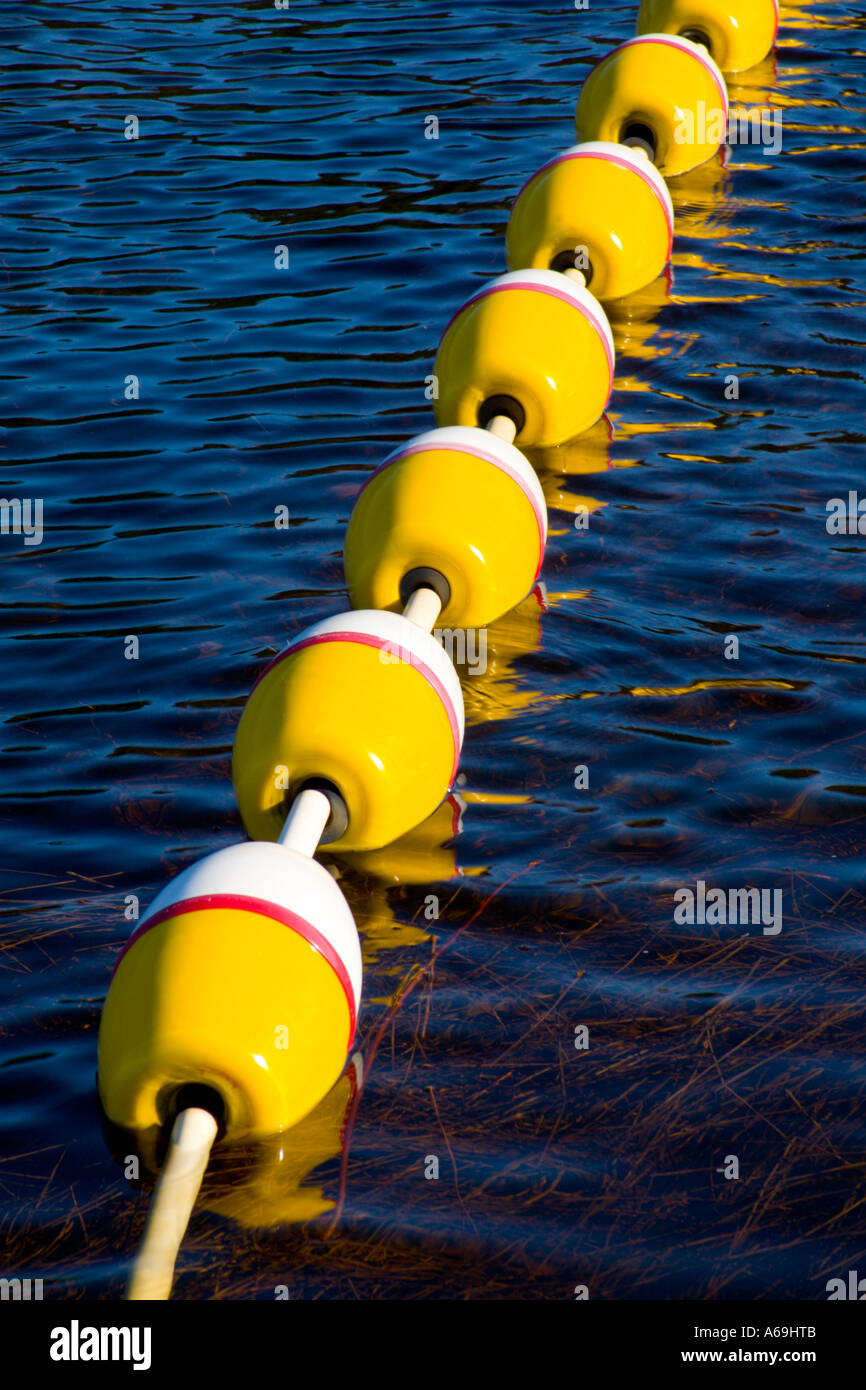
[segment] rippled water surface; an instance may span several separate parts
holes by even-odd
[[[580,1284],[594,1297],[824,1297],[826,1281],[864,1260],[864,812],[864,537],[827,534],[826,501],[865,487],[863,441],[864,14],[859,4],[785,4],[776,54],[731,84],[732,102],[782,110],[782,151],[739,147],[671,184],[678,226],[671,273],[610,311],[619,356],[608,417],[571,445],[532,453],[551,513],[543,586],[490,630],[487,672],[464,679],[468,724],[458,796],[403,843],[375,855],[331,858],[364,936],[366,978],[356,1063],[319,1111],[279,1145],[217,1152],[179,1262],[176,1298],[271,1298],[282,1283],[297,1297],[570,1297]],[[573,141],[573,103],[591,63],[632,32],[636,5],[351,3],[52,4],[39,0],[3,13],[2,496],[44,499],[43,543],[2,535],[2,867],[0,1203],[4,1272],[45,1278],[47,1297],[120,1297],[150,1192],[123,1177],[124,1143],[104,1131],[94,1085],[98,1018],[133,893],[146,905],[177,868],[242,836],[229,775],[233,732],[254,677],[292,634],[346,606],[341,541],[357,489],[390,448],[433,423],[423,388],[444,323],[474,288],[501,271],[509,200],[538,165]],[[782,933],[674,922],[674,891],[699,881],[782,890]],[[581,503],[593,509],[588,531],[573,525]],[[277,506],[290,508],[291,528],[274,530]]]

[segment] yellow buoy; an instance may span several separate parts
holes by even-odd
[[[245,828],[253,839],[272,840],[279,836],[289,800],[306,782],[325,781],[340,794],[349,819],[345,828],[329,842],[337,849],[374,849],[388,843],[428,816],[448,793],[455,775],[463,736],[463,706],[459,680],[440,643],[408,619],[392,612],[360,611],[332,617],[306,630],[269,666],[252,690],[236,733],[232,771],[237,800]]]
[[[569,264],[582,271],[594,296],[602,300],[618,299],[653,281],[669,261],[673,236],[673,207],[664,179],[641,152],[619,144],[594,141],[572,146],[535,173],[518,195],[512,209],[506,237],[506,258],[512,271],[522,267],[562,269]]]
[[[368,480],[354,507],[345,540],[345,571],[350,598],[356,607],[398,610],[406,603],[405,582],[414,570],[433,569],[446,580],[449,594],[438,620],[439,627],[482,627],[511,608],[533,587],[541,567],[546,539],[547,519],[543,493],[533,468],[516,447],[479,428],[454,426],[424,433],[395,451]]]
[[[778,0],[642,0],[637,21],[637,33],[664,33],[686,37],[704,45],[720,69],[726,73],[743,71],[759,63],[768,53],[775,43],[778,28]]]
[[[579,140],[630,143],[646,150],[655,165],[666,178],[683,172],[713,157],[727,136],[727,90],[721,72],[705,48],[685,38],[666,34],[649,34],[630,39],[607,55],[591,72],[581,92],[576,111],[576,127]]]
[[[315,1107],[341,1074],[354,1034],[362,980],[360,945],[351,912],[331,875],[316,861],[283,845],[243,843],[214,853],[178,875],[157,898],[121,953],[104,1008],[99,1033],[99,1091],[107,1115],[114,1124],[144,1133],[163,1128],[187,1104],[189,1087],[204,1088],[215,1099],[225,1136],[235,1139],[279,1132],[294,1124]]]
[[[510,415],[517,427],[516,441],[521,447],[562,443],[592,425],[606,409],[613,382],[613,344],[607,319],[597,300],[585,289],[552,270],[527,270],[502,275],[473,296],[450,321],[440,342],[433,371],[439,385],[435,412],[439,425],[485,426],[494,415]]]

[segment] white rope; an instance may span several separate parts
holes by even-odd
[[[515,423],[508,415],[496,415],[491,418],[486,427],[488,432],[508,443],[512,443],[516,437],[517,431]]]
[[[315,853],[330,816],[331,808],[329,800],[322,792],[312,788],[301,790],[292,803],[279,837],[279,842],[286,847],[312,857]]]
[[[191,1107],[180,1112],[173,1125],[167,1158],[154,1192],[139,1254],[134,1264],[127,1295],[129,1301],[167,1300],[170,1295],[176,1259],[199,1191],[217,1130],[217,1122],[207,1110]]]
[[[428,633],[432,631],[434,625],[441,611],[442,605],[438,594],[430,587],[423,585],[413,591],[403,610],[403,616],[408,619]]]

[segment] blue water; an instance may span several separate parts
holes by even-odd
[[[276,1156],[268,1149],[218,1157],[180,1258],[176,1298],[271,1298],[278,1283],[302,1297],[556,1297],[763,1297],[824,1298],[826,1280],[863,1264],[864,818],[866,814],[864,536],[827,534],[826,503],[859,488],[865,498],[863,6],[785,4],[776,55],[730,84],[732,103],[780,108],[785,132],[778,155],[739,146],[671,184],[678,225],[671,273],[610,312],[619,355],[608,418],[568,447],[532,452],[551,512],[542,588],[490,629],[488,671],[464,681],[468,726],[461,771],[462,828],[453,840],[450,807],[405,846],[370,859],[331,856],[365,941],[364,1088],[307,1182],[336,1207],[314,1222],[280,1221],[277,1201],[247,1225],[217,1207]],[[4,1273],[44,1277],[47,1297],[120,1297],[150,1190],[128,1182],[102,1124],[94,1083],[97,1025],[131,894],[145,906],[179,867],[242,836],[229,775],[233,732],[254,677],[292,634],[346,606],[341,541],[358,487],[391,448],[433,423],[423,388],[444,323],[473,289],[502,271],[509,200],[535,168],[573,141],[573,105],[589,66],[633,31],[635,5],[303,3],[53,5],[37,0],[3,13],[2,307],[3,496],[44,499],[43,543],[1,535],[0,1066],[0,1217]],[[673,921],[673,893],[697,882],[783,891],[782,933]],[[445,946],[401,1006],[394,997]],[[588,531],[573,526],[581,502],[594,506]],[[429,893],[441,900],[438,922],[423,915]]]

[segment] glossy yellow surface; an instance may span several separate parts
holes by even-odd
[[[286,779],[291,787],[310,777],[323,777],[334,783],[345,800],[349,815],[349,829],[331,848],[372,850],[388,843],[428,816],[448,793],[454,758],[454,746],[449,719],[440,697],[421,672],[401,658],[400,650],[381,653],[378,647],[333,640],[293,652],[266,674],[250,695],[237,731],[233,753],[233,779],[242,820],[251,839],[277,840],[285,813]]]
[[[467,305],[448,327],[440,343],[434,367],[439,393],[435,408],[438,425],[477,425],[479,408],[490,396],[505,395],[516,398],[525,411],[525,425],[514,440],[518,447],[556,444],[570,439],[594,423],[606,408],[610,390],[608,361],[600,331],[577,307],[538,289],[508,288],[499,289]]]
[[[588,77],[577,104],[576,129],[580,140],[620,141],[624,128],[633,120],[650,127],[656,138],[655,165],[666,178],[682,173],[712,157],[724,140],[726,132],[723,102],[717,83],[698,55],[667,43],[646,40],[617,49],[600,63]]]
[[[178,1086],[193,1082],[213,1086],[226,1102],[228,1138],[270,1134],[289,1128],[315,1107],[341,1074],[350,1040],[350,1017],[345,992],[333,968],[301,936],[282,923],[244,910],[219,908],[170,917],[143,933],[121,960],[104,1006],[99,1035],[99,1091],[107,1114],[114,1123],[134,1130],[148,1130],[165,1123],[164,1103]]]
[[[615,299],[629,294],[655,279],[668,261],[670,238],[667,218],[658,197],[640,173],[599,155],[566,157],[538,173],[522,191],[512,209],[506,236],[506,257],[510,270],[526,267],[549,268],[556,256],[585,246],[592,272],[590,291],[601,300]]]
[[[637,27],[639,34],[661,32],[677,35],[686,30],[699,30],[706,34],[710,53],[723,72],[738,72],[749,68],[761,61],[773,46],[777,26],[776,11],[772,0],[641,0]]]
[[[541,557],[541,539],[534,509],[523,488],[501,468],[468,452],[437,448],[400,457],[372,479],[361,494],[350,519],[345,542],[345,568],[348,591],[354,608],[402,609],[399,590],[402,577],[413,568],[427,565],[443,574],[451,587],[451,599],[435,624],[439,627],[482,627],[518,603],[533,585]]]

